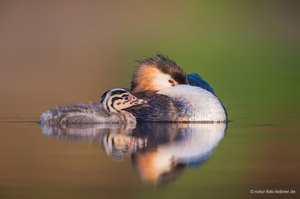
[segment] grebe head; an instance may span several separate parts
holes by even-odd
[[[166,57],[162,55],[156,55],[158,56],[145,59],[139,62],[139,66],[134,73],[133,78],[131,82],[131,89],[133,93],[146,92],[154,93],[165,88],[166,88],[180,84],[188,84],[186,73],[173,61]]]
[[[134,96],[129,92],[126,90],[122,88],[116,88],[105,92],[102,96],[101,98],[101,102],[105,110],[112,113],[117,113],[121,112],[125,109],[139,104],[144,104],[147,102]]]

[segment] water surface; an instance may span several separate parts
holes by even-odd
[[[230,122],[227,129],[225,124],[140,124],[135,127],[131,126],[105,125],[65,128],[53,128],[41,127],[35,123],[1,123],[1,162],[0,168],[1,176],[1,198],[124,198],[173,197],[177,198],[190,197],[248,197],[250,189],[297,189],[299,181],[297,173],[299,169],[299,155],[297,157],[299,125],[291,121],[276,123],[270,121],[258,124]]]

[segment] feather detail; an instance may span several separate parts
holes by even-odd
[[[62,125],[73,124],[86,124],[109,123],[136,123],[135,118],[131,114],[126,112],[118,113],[110,113],[106,111],[100,103],[96,103],[92,104],[72,104],[63,106],[59,106],[42,113],[40,121],[41,124],[53,125],[57,125],[64,124]],[[119,117],[124,114],[124,118],[129,120],[125,120]]]

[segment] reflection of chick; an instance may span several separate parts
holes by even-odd
[[[53,125],[56,124],[82,124],[105,123],[135,123],[135,118],[128,112],[124,109],[141,104],[146,103],[145,101],[137,98],[130,93],[126,90],[121,88],[117,88],[105,92],[101,98],[101,103],[96,103],[88,105],[84,104],[73,104],[64,106],[60,106],[49,110],[43,113],[41,117],[40,123]]]
[[[208,83],[202,80],[200,76],[196,74],[188,75],[173,61],[159,54],[158,56],[141,61],[140,65],[135,72],[131,84],[131,90],[136,96],[145,100],[149,103],[138,107],[133,107],[128,110],[130,112],[136,117],[138,121],[199,121],[222,122],[226,121],[226,112],[221,102],[215,95],[213,90]]]
[[[108,133],[103,137],[102,141],[102,145],[108,156],[115,160],[122,160],[133,152],[134,152],[139,148],[145,147],[147,144],[147,140],[142,139],[140,138],[136,138],[127,134],[119,133]]]

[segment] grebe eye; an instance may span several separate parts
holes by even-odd
[[[174,80],[170,80],[172,79],[168,80],[168,81],[170,84],[174,84],[175,83]]]
[[[128,96],[122,98],[127,101],[128,101]]]

